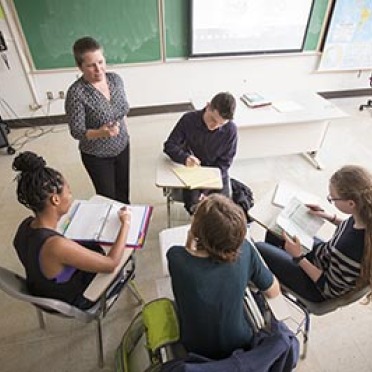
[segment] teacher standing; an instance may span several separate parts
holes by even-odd
[[[75,42],[73,48],[74,58],[83,75],[71,85],[67,92],[65,106],[71,135],[78,140],[82,161],[93,183],[96,193],[125,203],[129,204],[129,170],[130,164],[129,137],[125,120],[129,110],[129,106],[125,92],[123,82],[119,75],[111,72],[106,72],[106,63],[102,48],[96,40],[90,37],[83,37]]]

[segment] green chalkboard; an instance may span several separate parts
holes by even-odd
[[[190,9],[189,0],[165,0],[165,13],[164,11],[165,20],[166,53],[167,58],[172,58],[187,57],[189,54],[189,36],[190,34],[189,29],[190,21],[189,22]]]
[[[37,70],[73,67],[74,63],[71,50],[74,41],[82,36],[89,35],[95,38],[103,45],[108,64],[115,64],[160,61],[161,57],[160,26],[158,16],[158,0],[13,0],[34,65]],[[167,59],[180,58],[185,58],[189,55],[190,19],[190,0],[164,0],[165,47]],[[327,11],[329,0],[315,0],[304,46],[304,50],[309,51],[316,50]]]
[[[153,61],[160,60],[160,38],[158,14],[158,0],[13,0],[34,64],[36,69],[50,69],[75,66],[71,50],[75,40],[83,36],[89,35],[95,38],[103,45],[108,63],[114,64]]]
[[[304,50],[308,51],[317,50],[321,33],[326,15],[328,7],[329,0],[315,0],[311,16],[304,47]]]

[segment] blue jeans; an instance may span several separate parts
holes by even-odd
[[[282,284],[304,298],[312,302],[319,302],[324,301],[324,298],[314,283],[310,278],[301,268],[298,264],[294,263],[291,256],[283,249],[271,244],[264,242],[257,242],[256,246],[270,269]]]

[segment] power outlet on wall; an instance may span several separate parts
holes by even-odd
[[[65,92],[61,90],[61,91],[58,92],[58,95],[60,99],[64,99],[65,97]]]
[[[53,93],[51,91],[47,91],[46,94],[48,100],[53,100]]]

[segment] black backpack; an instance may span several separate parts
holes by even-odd
[[[246,185],[239,181],[235,179],[231,178],[230,181],[231,182],[232,196],[233,201],[240,206],[241,206],[245,213],[248,222],[252,221],[250,217],[249,216],[248,212],[254,205],[253,191]]]

